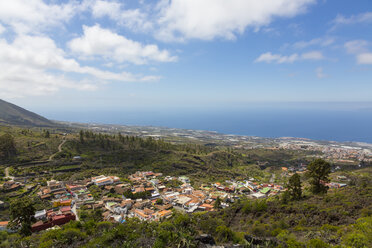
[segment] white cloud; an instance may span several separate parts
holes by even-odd
[[[84,5],[76,1],[70,1],[64,4],[48,4],[41,0],[17,0],[5,1],[0,1],[0,20],[5,24],[7,24],[12,27],[15,32],[20,33],[38,33],[40,30],[66,22],[72,18],[77,13],[85,8]]]
[[[362,53],[357,55],[357,60],[358,64],[372,64],[372,53]]]
[[[4,26],[0,24],[0,35],[6,31],[5,27]]]
[[[4,67],[4,63],[0,63],[2,67],[7,69],[7,73],[0,75],[0,97],[13,98],[27,96],[33,96],[46,95],[54,93],[58,91],[62,88],[87,91],[88,90],[94,90],[98,87],[96,85],[91,83],[87,83],[83,81],[79,82],[68,79],[61,75],[50,73],[48,73],[43,70],[31,67],[17,66],[13,64],[9,64]]]
[[[268,26],[275,17],[292,17],[305,12],[308,6],[316,2],[316,0],[267,0],[263,1],[251,0],[188,0],[176,0],[170,1],[166,0],[162,0],[158,6],[160,10],[158,22],[160,29],[156,35],[159,39],[168,41],[177,40],[194,39],[211,40],[219,37],[227,39],[234,39],[237,34],[241,34],[248,28],[258,29],[264,26]]]
[[[40,95],[49,94],[57,91],[62,88],[66,88],[80,90],[93,90],[97,88],[97,83],[111,80],[120,81],[143,81],[152,80],[155,78],[143,77],[137,76],[126,72],[116,73],[108,71],[104,71],[93,67],[86,66],[82,66],[75,60],[67,57],[64,51],[56,46],[53,40],[44,36],[37,36],[21,35],[16,37],[14,41],[9,43],[4,39],[0,39],[0,67],[3,71],[0,75],[0,97],[19,97],[27,95]],[[68,77],[68,73],[76,73],[90,80],[73,80]]]
[[[125,37],[112,32],[110,30],[101,28],[98,24],[91,27],[83,26],[84,32],[83,36],[72,40],[68,45],[73,52],[86,57],[102,56],[107,59],[112,59],[118,62],[130,62],[136,64],[144,64],[149,61],[168,62],[176,61],[177,57],[173,56],[166,50],[160,50],[157,45],[144,45],[138,42],[130,40]]]
[[[307,60],[320,60],[324,59],[324,57],[322,53],[318,51],[313,51],[311,52],[303,53],[301,57],[302,59]]]
[[[107,16],[114,18],[118,18],[116,17],[120,15],[121,4],[117,2],[113,2],[103,1],[99,0],[94,2],[91,7],[93,16],[98,18],[102,17]]]
[[[368,48],[369,43],[367,41],[363,40],[355,40],[344,43],[344,47],[345,47],[347,52],[351,54],[356,54],[368,51],[367,46]]]
[[[320,46],[325,47],[330,45],[334,43],[335,41],[335,39],[330,37],[325,37],[327,38],[318,38],[307,41],[301,41],[297,42],[292,46],[296,49],[303,49],[312,46]]]
[[[292,63],[296,61],[305,60],[319,60],[324,59],[324,57],[322,53],[318,51],[313,51],[311,52],[305,53],[298,55],[300,54],[295,53],[291,55],[272,54],[271,52],[268,52],[260,55],[255,61],[256,62],[276,63],[280,64],[285,63]]]
[[[356,60],[358,64],[372,64],[372,53],[370,52],[369,51],[368,47],[370,46],[370,42],[363,40],[355,40],[344,43],[344,46],[347,52],[347,53],[352,54],[356,56]]]
[[[164,0],[140,2],[140,8],[127,8],[127,6],[123,1],[113,0],[109,1],[101,0],[85,0],[78,8],[79,11],[90,10],[93,18],[97,19],[107,17],[115,21],[116,24],[130,28],[133,31],[152,32],[156,38],[166,41],[183,41],[189,39],[194,39],[211,40],[215,38],[235,39],[236,35],[244,32],[247,28],[251,28],[256,31],[263,27],[266,31],[271,29],[267,27],[275,18],[289,18],[305,12],[311,4],[315,4],[318,0],[266,0],[262,1],[252,0],[232,0],[228,1],[224,0]]]
[[[323,69],[322,67],[318,67],[315,72],[316,72],[316,76],[321,79],[322,78],[328,77],[329,76],[325,74]]]
[[[298,60],[299,57],[298,54],[293,54],[289,56],[285,56],[278,54],[273,54],[270,52],[262,54],[254,61],[257,62],[263,62],[270,63],[274,62],[279,63],[292,63],[297,60]]]
[[[334,24],[333,29],[340,25],[347,25],[363,23],[368,23],[372,22],[372,12],[365,12],[367,13],[362,13],[357,15],[353,15],[349,17],[346,17],[342,15],[339,15],[334,19],[332,23]]]
[[[113,1],[106,1],[98,0],[91,4],[92,13],[93,17],[97,18],[101,18],[106,16],[115,21],[119,24],[126,26],[134,30],[149,31],[153,26],[153,25],[148,16],[146,12],[144,12],[139,9],[124,9],[123,4]]]

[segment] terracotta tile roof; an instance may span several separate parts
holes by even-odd
[[[144,218],[148,218],[148,214],[147,216],[143,211],[138,209],[134,209],[134,212]]]
[[[163,210],[161,211],[160,211],[156,214],[160,217],[162,217],[167,216],[172,214],[172,211],[170,210]]]

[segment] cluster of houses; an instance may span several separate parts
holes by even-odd
[[[94,200],[87,187],[90,182],[86,180],[82,182],[65,182],[52,180],[47,182],[47,186],[42,187],[38,193],[38,194],[42,200],[48,200],[52,202],[53,207],[67,206],[71,206],[73,204],[77,204],[78,206],[90,201],[94,201]]]
[[[269,197],[275,195],[284,190],[283,186],[276,184],[269,184],[265,183],[261,184],[257,183],[254,178],[249,178],[249,180],[242,181],[228,180],[225,182],[227,186],[220,184],[222,183],[217,183],[213,184],[214,188],[211,193],[211,195],[217,195],[222,199],[227,199],[227,202],[233,202],[235,198],[239,198],[239,196],[244,195],[249,198],[257,199]]]
[[[297,166],[281,167],[282,171],[283,174],[285,175],[289,175],[295,173],[302,173],[306,172],[307,168],[307,165],[301,163],[301,164]]]
[[[5,192],[9,192],[18,190],[24,187],[25,185],[23,183],[12,180],[8,180],[10,181],[7,181],[0,185],[0,189]]]
[[[144,199],[112,198],[103,198],[102,200],[105,208],[104,219],[120,222],[124,222],[126,218],[136,217],[142,220],[150,220],[157,221],[169,217],[172,213],[171,209],[174,208],[188,213],[192,213],[196,211],[214,211],[215,207],[220,207],[224,208],[229,206],[229,203],[233,202],[243,194],[253,198],[261,198],[276,194],[283,190],[282,186],[275,184],[259,184],[249,180],[243,182],[239,181],[226,181],[224,185],[217,183],[209,185],[202,185],[199,190],[193,188],[188,177],[185,176],[177,177],[164,176],[160,173],[149,172],[137,172],[129,177],[129,183],[117,185],[113,188],[117,194],[121,194],[125,191],[129,191],[135,194],[146,192],[148,197]],[[221,201],[220,205],[216,206],[216,201],[218,197]],[[178,185],[173,183],[178,181]]]
[[[45,230],[52,227],[62,225],[72,220],[76,220],[77,218],[76,208],[73,209],[74,205],[80,203],[87,201],[93,201],[93,198],[89,192],[86,186],[82,184],[76,185],[70,182],[65,182],[53,180],[48,181],[46,186],[40,188],[38,194],[41,199],[47,201],[51,202],[51,208],[47,210],[45,209],[36,212],[34,217],[38,221],[32,225],[32,231],[35,232]]]
[[[35,232],[41,231],[56,226],[62,225],[72,220],[76,220],[76,215],[72,212],[71,207],[72,206],[61,206],[60,208],[56,209],[51,209],[47,211],[45,209],[40,211],[35,212],[35,219],[38,221],[32,225],[32,231]]]
[[[347,186],[347,184],[345,183],[332,182],[324,184],[330,188],[336,189],[341,188],[343,188]]]
[[[116,176],[108,176],[102,175],[78,181],[58,181],[54,180],[48,181],[46,186],[40,187],[38,194],[41,199],[50,203],[50,208],[38,211],[34,214],[37,222],[32,225],[32,231],[36,232],[64,224],[72,220],[79,220],[77,209],[92,210],[101,210],[103,219],[107,221],[122,223],[133,217],[149,221],[159,221],[171,216],[174,209],[190,213],[198,211],[213,211],[217,208],[226,208],[231,203],[243,196],[254,199],[264,198],[276,195],[285,190],[283,186],[275,183],[259,183],[253,178],[244,181],[228,180],[222,183],[203,184],[197,190],[192,186],[188,177],[184,176],[177,177],[165,176],[161,173],[155,173],[151,171],[137,172],[131,175],[127,179],[123,180]],[[345,187],[347,184],[337,183],[329,183],[328,187],[335,188]],[[93,196],[91,187],[99,188],[100,194]]]
[[[244,181],[226,181],[223,186],[220,182],[208,185],[202,185],[199,190],[193,188],[188,177],[184,176],[177,177],[163,176],[162,173],[155,173],[151,171],[137,172],[129,176],[123,183],[119,177],[102,175],[81,181],[69,182],[70,181],[63,182],[54,180],[48,181],[46,186],[40,188],[39,195],[41,199],[48,200],[51,204],[51,209],[47,210],[42,210],[35,213],[35,217],[38,221],[32,226],[32,231],[40,231],[58,225],[64,224],[71,220],[77,220],[78,216],[77,209],[100,209],[104,220],[109,221],[123,223],[126,219],[135,217],[142,220],[157,221],[170,217],[173,209],[181,210],[187,213],[192,213],[196,211],[214,211],[216,207],[215,203],[218,197],[221,201],[219,207],[225,208],[242,194],[255,198],[261,198],[276,194],[284,189],[279,185],[273,184],[259,184],[252,181],[255,179]],[[103,193],[101,199],[94,199],[89,189],[92,185],[99,187]]]
[[[142,220],[157,221],[170,217],[172,214],[172,209],[175,207],[186,209],[190,209],[194,206],[202,207],[207,197],[200,191],[194,191],[191,186],[187,177],[163,177],[162,173],[155,173],[151,171],[145,172],[137,172],[128,177],[130,183],[121,183],[114,186],[115,193],[124,194],[124,192],[131,192],[133,196],[133,199],[124,197],[120,198],[103,198],[105,212],[103,214],[105,219],[108,220],[120,222],[124,222],[126,218],[136,217]],[[176,187],[170,186],[169,182],[174,181],[178,181],[180,185]],[[208,206],[207,210],[212,210],[213,206]],[[145,197],[143,198],[138,198],[137,195]],[[206,206],[202,209],[205,210]]]
[[[365,148],[357,146],[347,146],[333,142],[329,144],[321,144],[313,141],[307,140],[306,141],[302,139],[303,140],[288,140],[279,144],[279,148],[293,150],[301,150],[318,151],[323,153],[322,157],[328,160],[332,160],[337,162],[346,163],[352,163],[356,161],[360,161],[371,162],[372,160],[372,150],[369,148]]]

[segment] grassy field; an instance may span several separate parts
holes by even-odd
[[[59,133],[52,129],[47,129],[50,133],[49,138],[46,138],[46,130],[38,128],[27,129],[15,127],[5,126],[0,126],[0,136],[6,133],[11,134],[14,138],[16,146],[17,152],[16,156],[12,160],[4,161],[0,161],[7,164],[12,163],[24,163],[34,161],[43,160],[47,160],[49,156],[58,151],[58,146],[62,141],[63,136]]]

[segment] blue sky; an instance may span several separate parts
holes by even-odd
[[[368,0],[265,0],[260,1],[248,0],[167,0],[115,1],[87,0],[81,1],[13,0],[0,2],[0,98],[10,101],[37,112],[64,111],[146,110],[157,109],[243,108],[254,103],[319,102],[372,102],[372,3]]]

